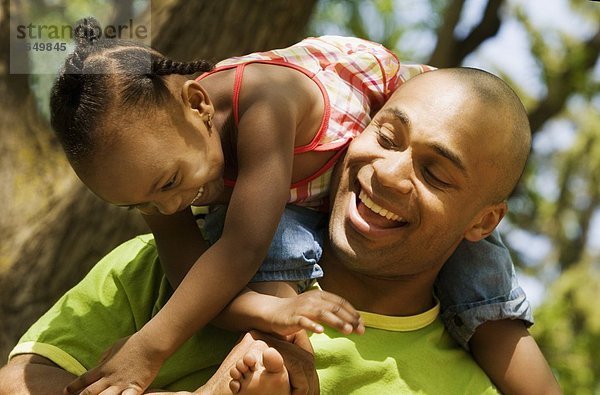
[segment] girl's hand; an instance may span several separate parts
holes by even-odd
[[[108,389],[110,393],[129,395],[143,394],[156,376],[164,360],[158,355],[152,355],[151,348],[147,346],[138,332],[131,336],[119,340],[104,353],[98,366],[85,373],[68,385],[64,390],[64,394],[72,394],[83,393],[87,395],[99,394],[103,391]]]
[[[286,336],[297,332],[302,329],[321,334],[324,330],[323,325],[327,325],[347,335],[351,333],[364,334],[365,328],[359,314],[351,304],[344,299],[334,294],[319,290],[311,290],[293,297],[279,298],[269,306],[262,306],[266,309],[271,332]]]

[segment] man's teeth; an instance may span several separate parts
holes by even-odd
[[[401,222],[404,220],[400,216],[378,205],[369,198],[364,191],[360,191],[359,198],[363,203],[367,207],[372,211],[380,215],[381,216],[393,221]]]

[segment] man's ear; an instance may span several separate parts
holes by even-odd
[[[209,96],[202,86],[196,80],[187,80],[183,85],[181,89],[181,96],[185,106],[193,111],[197,111],[199,116],[205,117],[207,114],[214,115],[214,108]]]
[[[488,206],[480,211],[475,218],[465,233],[464,237],[468,240],[474,242],[481,240],[488,236],[496,227],[508,211],[508,207],[506,201],[505,201],[489,206]]]

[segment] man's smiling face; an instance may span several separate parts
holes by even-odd
[[[417,274],[440,267],[463,238],[472,235],[468,232],[492,203],[490,197],[498,173],[494,164],[503,140],[502,136],[501,114],[473,96],[472,91],[443,73],[431,72],[415,78],[401,87],[375,117],[367,129],[351,143],[343,163],[338,187],[334,197],[330,225],[331,245],[338,256],[353,270],[375,276],[391,277]]]

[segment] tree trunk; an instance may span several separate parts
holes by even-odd
[[[3,186],[0,190],[0,294],[0,360],[4,360],[22,333],[62,294],[80,279],[106,253],[123,241],[147,230],[140,216],[135,213],[107,205],[89,192],[74,175],[45,119],[40,116],[29,88],[27,74],[9,74],[9,15],[14,18],[21,11],[9,7],[15,7],[16,1],[1,0],[0,28],[0,181]],[[301,38],[316,1],[266,0],[249,2],[244,0],[202,1],[167,0],[154,2],[147,16],[152,18],[153,47],[173,58],[180,60],[205,58],[216,61],[232,55],[287,46]]]
[[[170,1],[156,1],[152,3],[152,47],[176,60],[183,61],[199,58],[216,61],[232,56],[245,54],[257,51],[273,49],[290,45],[305,37],[305,30],[317,0],[272,0],[182,1]]]

